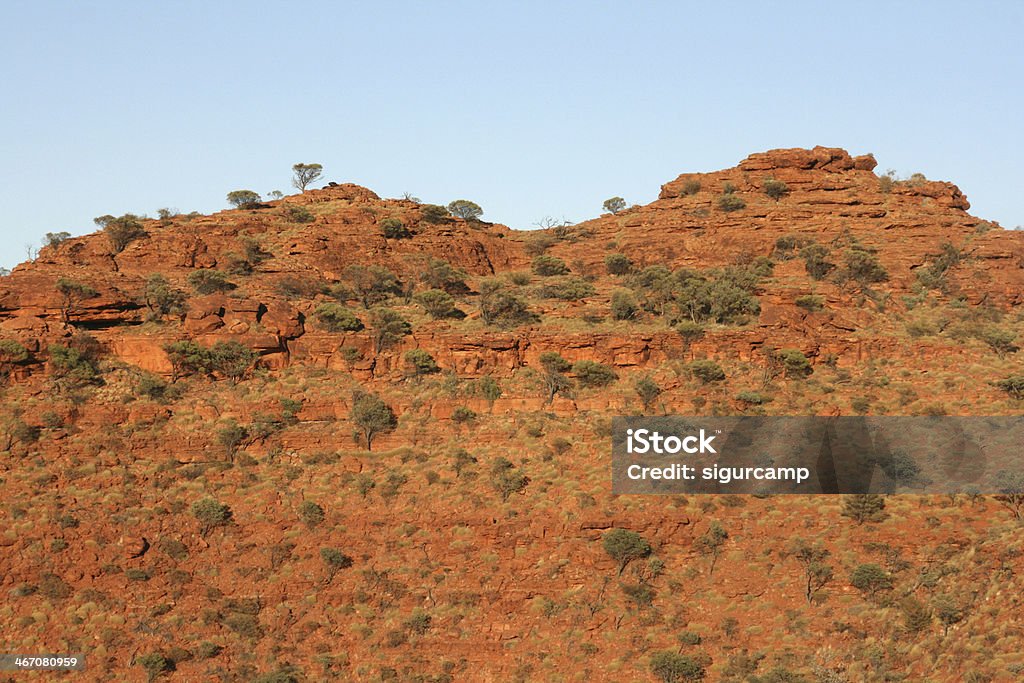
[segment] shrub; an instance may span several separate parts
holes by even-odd
[[[691,320],[684,320],[675,326],[675,330],[683,340],[684,346],[689,347],[695,341],[703,337],[705,332],[703,325]]]
[[[365,266],[358,264],[351,264],[342,273],[342,279],[350,286],[366,310],[385,301],[391,296],[402,294],[402,286],[398,277],[388,269],[380,266]]]
[[[313,528],[323,522],[325,515],[323,508],[313,501],[304,501],[299,509],[299,519],[308,527]]]
[[[206,498],[194,502],[191,506],[191,513],[200,523],[202,528],[203,534],[207,533],[214,528],[220,526],[225,526],[230,523],[232,516],[232,512],[229,507],[211,498]]]
[[[616,196],[605,200],[602,205],[604,210],[612,214],[617,214],[626,208],[626,203],[624,199]]]
[[[530,312],[526,303],[517,296],[504,290],[499,286],[482,287],[480,309],[481,317],[487,324],[502,327],[511,327],[535,321],[537,317]]]
[[[544,232],[539,232],[530,236],[525,242],[524,249],[527,254],[533,256],[537,256],[542,254],[555,244],[557,240],[551,234]]]
[[[46,233],[43,241],[45,246],[56,249],[63,243],[71,237],[70,233],[65,231],[54,233],[50,232]]]
[[[662,392],[662,390],[652,378],[645,376],[638,380],[634,386],[635,391],[642,403],[644,411],[647,411]]]
[[[809,312],[816,312],[822,310],[824,305],[824,297],[816,295],[800,295],[795,300],[795,305]]]
[[[636,532],[624,529],[616,528],[604,533],[602,545],[606,553],[618,563],[618,574],[621,575],[629,562],[649,556],[653,550],[646,540]]]
[[[639,310],[635,299],[629,291],[625,290],[614,290],[611,296],[611,312],[614,319],[619,320],[631,320],[635,318]]]
[[[888,280],[888,275],[874,254],[865,249],[856,247],[848,249],[844,252],[845,266],[842,274],[843,278],[853,280],[863,284],[882,282]]]
[[[455,295],[468,293],[469,289],[465,282],[467,275],[464,271],[454,267],[446,261],[430,257],[423,272],[420,276],[421,282],[433,289],[440,289]]]
[[[792,349],[783,349],[775,353],[777,359],[781,364],[785,372],[786,378],[804,378],[813,373],[813,369],[809,361],[805,355],[798,350]]]
[[[405,336],[412,333],[412,326],[397,312],[386,308],[377,308],[372,311],[371,315],[372,333],[375,354],[395,345]]]
[[[620,253],[608,254],[604,259],[605,266],[608,273],[614,275],[623,275],[629,273],[632,269],[633,265],[629,258],[623,254]]]
[[[591,296],[595,293],[595,288],[587,281],[577,277],[570,277],[553,282],[548,282],[538,288],[537,293],[541,298],[556,299],[567,301],[576,301]]]
[[[252,367],[258,357],[257,353],[237,341],[230,341],[226,342],[218,342],[209,350],[209,368],[213,371],[218,372],[235,383],[244,378]]]
[[[184,292],[172,287],[167,279],[159,273],[150,275],[147,279],[144,294],[147,308],[149,308],[151,317],[161,319],[168,314],[181,315],[186,309],[186,300]]]
[[[410,238],[414,235],[399,219],[391,217],[383,219],[378,224],[384,237],[390,239],[403,239]]]
[[[417,293],[414,297],[414,301],[424,309],[433,319],[440,319],[464,317],[464,314],[456,307],[454,298],[447,292],[441,289],[432,289]]]
[[[219,271],[211,269],[203,269],[194,271],[188,275],[187,281],[194,289],[198,294],[205,295],[221,292],[229,291],[235,289],[236,285],[230,282],[224,274]]]
[[[59,344],[50,344],[47,349],[49,357],[49,366],[54,377],[78,385],[93,383],[99,381],[99,373],[92,352],[73,346],[66,346]]]
[[[174,663],[163,655],[157,652],[151,652],[137,656],[134,662],[145,670],[149,681],[153,681],[163,673],[174,670]]]
[[[262,200],[259,194],[250,190],[235,190],[227,194],[226,198],[229,204],[233,205],[236,209],[250,209],[259,208]]]
[[[739,402],[751,405],[762,405],[771,402],[772,398],[756,391],[744,391],[737,394],[735,398]]]
[[[728,537],[728,533],[718,521],[712,521],[705,533],[698,537],[694,543],[695,548],[700,554],[712,557],[709,575],[713,575],[717,560]]]
[[[520,470],[515,469],[513,463],[502,456],[495,460],[491,470],[491,485],[502,497],[503,501],[507,500],[510,495],[524,490],[529,482],[529,478]]]
[[[491,377],[487,376],[477,380],[474,389],[477,394],[492,403],[502,396],[502,391],[499,383]]]
[[[604,387],[616,381],[619,377],[610,366],[590,360],[581,360],[573,364],[572,369],[580,386],[587,387]]]
[[[477,415],[474,411],[465,406],[458,406],[453,411],[451,417],[452,421],[457,424],[465,424],[471,422],[476,419]]]
[[[859,590],[866,593],[873,594],[883,590],[887,590],[892,588],[893,584],[892,580],[888,573],[877,564],[870,563],[858,565],[851,574],[850,579],[852,585]]]
[[[724,380],[726,376],[723,369],[715,362],[710,360],[697,360],[690,363],[688,367],[692,375],[702,382],[706,384],[712,383]]]
[[[777,201],[788,193],[789,189],[785,182],[769,177],[764,180],[762,184],[762,188],[765,194],[774,200]]]
[[[851,518],[860,525],[866,522],[880,521],[885,518],[885,500],[880,494],[856,494],[845,497],[842,513],[843,516]]]
[[[322,165],[317,163],[297,163],[292,166],[293,174],[293,178],[292,183],[294,187],[304,193],[309,184],[316,181],[322,175]]]
[[[717,203],[718,208],[725,212],[733,212],[745,208],[746,204],[744,200],[730,191],[719,196]]]
[[[322,325],[330,332],[357,332],[363,330],[364,326],[360,319],[350,310],[341,304],[327,302],[319,305],[316,309],[314,314]]]
[[[415,377],[440,372],[440,369],[431,355],[422,349],[413,349],[406,352],[404,356],[405,363],[409,373]]]
[[[62,277],[56,281],[56,288],[61,297],[61,314],[63,322],[70,322],[72,315],[79,304],[86,299],[97,296],[98,292],[90,286]]]
[[[378,434],[393,431],[397,426],[397,419],[391,408],[376,394],[358,391],[354,393],[350,417],[353,423],[362,434],[368,451],[372,451],[372,441]]]
[[[142,218],[133,214],[127,213],[119,217],[108,215],[95,218],[93,222],[101,227],[107,237],[114,254],[119,254],[133,241],[147,236],[142,226]]]
[[[683,183],[680,189],[680,196],[691,196],[697,194],[701,189],[701,184],[699,180],[695,179],[689,179]]]
[[[1024,375],[1013,376],[994,382],[996,387],[1006,392],[1015,399],[1024,400]]]
[[[651,672],[663,683],[685,683],[691,681],[701,681],[705,676],[705,667],[693,658],[670,651],[663,651],[655,654],[651,657],[650,666]]]
[[[294,204],[286,204],[284,211],[285,218],[291,222],[299,224],[306,224],[314,222],[316,217],[308,208]]]
[[[468,221],[475,221],[479,219],[483,212],[480,206],[473,202],[465,199],[461,199],[450,202],[446,208],[453,215]]]
[[[1015,344],[1017,334],[1013,331],[993,325],[983,327],[976,332],[974,336],[985,343],[996,353],[1001,357],[1007,354],[1016,352],[1018,348]]]
[[[568,273],[569,269],[563,260],[553,256],[545,255],[540,255],[535,258],[532,263],[532,270],[536,275],[545,276],[549,276],[564,275]]]
[[[448,209],[443,206],[428,204],[420,206],[421,218],[424,222],[435,224],[444,222],[450,220],[450,214]]]
[[[835,268],[835,264],[828,260],[830,250],[823,245],[812,243],[802,249],[800,253],[803,258],[806,272],[815,280],[822,280]]]

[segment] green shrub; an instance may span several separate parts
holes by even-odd
[[[795,305],[809,312],[816,312],[822,310],[824,305],[824,297],[816,295],[809,295],[811,294],[798,296],[795,300]]]
[[[612,315],[615,320],[631,320],[635,318],[639,310],[635,299],[629,291],[620,289],[612,292],[611,299],[611,311]]]
[[[652,551],[651,545],[636,532],[619,528],[615,528],[605,533],[602,542],[603,548],[608,555],[618,563],[618,574],[622,574],[629,562],[649,556]]]
[[[149,681],[153,681],[162,674],[174,670],[174,663],[158,652],[151,652],[137,656],[134,662],[144,669],[147,675]]]
[[[447,292],[441,289],[432,289],[417,293],[414,297],[414,301],[419,305],[434,319],[440,319],[464,317],[464,314],[456,307],[454,298]]]
[[[455,216],[463,219],[467,221],[475,221],[479,219],[483,212],[480,206],[473,202],[465,199],[461,199],[450,202],[447,207],[450,213]]]
[[[219,271],[211,269],[202,269],[191,272],[186,279],[189,284],[198,294],[205,295],[221,292],[229,291],[235,289],[236,285],[229,281],[225,275]]]
[[[725,372],[716,362],[709,360],[697,360],[690,363],[688,367],[692,375],[702,382],[706,384],[722,381],[726,378]]]
[[[476,381],[474,388],[474,392],[486,400],[492,403],[502,396],[502,390],[500,385],[493,377],[486,376]]]
[[[717,203],[718,208],[725,212],[732,212],[740,210],[746,207],[746,203],[742,198],[731,192],[727,192],[719,196]]]
[[[537,275],[548,277],[549,276],[564,275],[568,273],[569,269],[563,260],[553,256],[545,255],[540,255],[535,258],[532,263],[532,271]]]
[[[150,311],[151,317],[158,320],[167,315],[180,315],[184,313],[186,308],[186,300],[184,292],[174,288],[164,276],[157,273],[149,276],[146,282],[144,294],[147,307]]]
[[[452,421],[457,424],[465,424],[471,422],[476,419],[477,415],[474,411],[465,406],[458,406],[453,411],[451,417]]]
[[[352,407],[350,413],[350,419],[362,435],[368,451],[372,450],[373,439],[379,434],[393,431],[397,426],[397,418],[391,408],[376,394],[367,393],[357,390],[353,395]]]
[[[467,274],[463,271],[454,267],[446,261],[432,257],[429,257],[424,270],[420,276],[420,280],[430,288],[443,290],[448,293],[456,295],[469,293],[469,289],[466,283]]]
[[[604,387],[616,381],[619,377],[610,366],[590,360],[581,360],[573,364],[572,369],[580,386],[587,387]]]
[[[412,232],[397,218],[390,217],[382,220],[378,224],[383,236],[388,239],[407,239],[413,236]]]
[[[446,207],[437,205],[429,204],[425,204],[420,206],[421,220],[425,222],[435,224],[445,222],[449,220],[451,215]]]
[[[258,208],[261,204],[262,200],[259,194],[250,190],[235,190],[227,194],[227,202],[238,209],[251,209]]]
[[[363,330],[364,326],[360,319],[348,308],[338,303],[324,302],[317,307],[314,314],[320,323],[330,332],[357,332]]]
[[[314,222],[316,218],[315,214],[305,207],[293,204],[287,204],[284,210],[284,217],[291,222],[299,224],[306,224]]]
[[[61,344],[52,344],[47,347],[51,372],[55,378],[71,382],[77,385],[95,383],[99,381],[99,372],[92,352],[73,346],[65,346]]]
[[[626,203],[624,199],[620,197],[613,197],[604,201],[602,207],[603,205],[604,210],[612,214],[617,214],[626,208]]]
[[[429,374],[440,372],[440,369],[431,355],[422,349],[412,349],[405,353],[404,358],[406,366],[410,374],[416,377]]]
[[[589,282],[578,277],[570,277],[552,282],[547,282],[537,289],[537,293],[541,298],[556,299],[567,301],[576,301],[594,295],[595,289]]]
[[[772,398],[756,391],[744,391],[737,394],[735,398],[739,402],[751,405],[762,405],[771,402]]]
[[[859,590],[866,593],[873,594],[883,590],[887,590],[893,587],[893,580],[883,568],[876,564],[870,563],[858,565],[851,574],[850,579],[852,585]]]
[[[1005,379],[994,382],[996,387],[1006,392],[1015,399],[1024,400],[1024,375],[1018,375],[1009,377]]]
[[[376,308],[371,313],[372,335],[374,343],[374,352],[378,353],[397,344],[403,337],[412,333],[412,327],[398,312],[385,308]]]
[[[133,241],[148,236],[142,226],[141,217],[128,213],[118,217],[108,215],[102,216],[94,219],[94,223],[100,226],[107,237],[113,253],[118,255]]]
[[[696,195],[701,189],[701,184],[699,180],[695,179],[689,179],[683,183],[680,189],[680,197]]]
[[[637,381],[634,388],[643,405],[644,411],[649,410],[653,403],[663,391],[651,377],[645,376]]]
[[[877,522],[885,518],[885,498],[878,494],[854,494],[845,497],[842,513],[843,516],[851,518],[859,525],[865,522]]]
[[[501,327],[511,327],[535,321],[536,317],[529,309],[528,305],[519,297],[506,291],[501,284],[495,281],[491,281],[481,286],[481,296],[480,309],[481,317],[486,324]]]
[[[663,651],[654,654],[651,658],[650,665],[651,672],[663,683],[683,683],[702,680],[705,676],[705,667],[693,658],[670,651]]]
[[[806,246],[801,250],[800,254],[804,261],[806,271],[814,280],[822,280],[837,266],[827,259],[831,251],[823,245],[813,243]]]
[[[299,518],[307,527],[312,528],[317,526],[322,523],[325,518],[325,513],[322,507],[313,501],[304,501],[299,509]]]
[[[230,523],[232,516],[232,512],[229,507],[211,498],[206,498],[194,502],[191,506],[191,512],[196,519],[200,522],[204,534],[216,527],[221,526],[225,526]]]
[[[805,355],[798,350],[792,349],[784,349],[776,352],[776,358],[781,363],[787,378],[794,378],[798,379],[806,377],[813,373],[813,369],[809,361]]]
[[[381,266],[365,266],[358,264],[353,264],[346,267],[342,273],[342,279],[352,290],[366,309],[386,301],[390,296],[402,294],[402,284],[398,277],[391,271]]]
[[[876,255],[863,248],[855,247],[844,251],[845,267],[842,274],[843,278],[853,280],[863,284],[882,282],[888,280],[888,274],[879,262]]]
[[[608,273],[614,275],[623,275],[629,273],[632,269],[633,265],[629,258],[623,254],[620,253],[608,254],[604,259],[604,264]]]
[[[789,189],[785,182],[777,180],[771,177],[767,177],[762,184],[762,188],[765,194],[774,200],[778,201],[789,192]]]
[[[525,489],[529,482],[529,478],[520,470],[515,469],[512,462],[503,457],[498,457],[492,465],[490,481],[492,486],[502,497],[503,501],[508,499],[511,494],[519,492]]]
[[[1016,332],[993,325],[988,325],[977,330],[974,336],[987,345],[996,353],[1001,357],[1019,350],[1015,343],[1017,336]]]

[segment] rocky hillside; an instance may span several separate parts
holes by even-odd
[[[889,499],[869,517],[850,516],[849,501],[831,497],[615,497],[610,494],[608,419],[617,414],[1017,414],[1022,408],[1024,372],[1017,346],[1024,338],[1024,235],[969,215],[969,202],[953,183],[875,175],[875,159],[821,147],[755,153],[730,170],[682,175],[663,186],[658,200],[578,224],[522,233],[411,200],[385,199],[345,183],[213,215],[107,216],[93,235],[57,240],[0,281],[0,590],[0,652],[86,652],[86,680],[441,681],[699,680],[753,681],[1013,680],[1024,672],[1020,521],[1004,501],[975,496]],[[617,529],[639,534],[636,558],[622,566],[606,541]]]

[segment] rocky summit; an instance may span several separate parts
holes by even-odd
[[[973,216],[966,196],[953,183],[876,174],[874,157],[817,147],[754,153],[729,170],[679,175],[647,206],[625,206],[585,222],[522,232],[410,199],[383,199],[367,188],[342,183],[211,215],[104,216],[92,235],[58,237],[0,281],[0,627],[6,652],[83,653],[88,661],[80,680],[283,681],[757,681],[1014,680],[1024,672],[1020,501],[1012,496],[898,496],[867,500],[833,496],[612,496],[609,421],[617,415],[1014,415],[1024,407],[1024,234]]]

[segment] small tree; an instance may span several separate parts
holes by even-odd
[[[1024,511],[1024,474],[1017,472],[999,471],[996,476],[996,485],[999,492],[994,498],[1011,511],[1016,519],[1020,520]]]
[[[519,297],[506,291],[499,285],[481,287],[480,315],[486,324],[501,327],[511,327],[535,321],[537,317],[530,312],[528,305]]]
[[[119,217],[108,215],[101,216],[94,219],[94,223],[101,227],[108,239],[112,250],[115,255],[120,253],[133,241],[146,236],[140,217],[129,213],[127,213]]]
[[[1004,391],[1015,399],[1020,400],[1024,399],[1024,375],[1018,375],[1009,377],[1005,379],[994,382],[994,386]]]
[[[885,518],[885,501],[882,495],[876,494],[854,494],[846,497],[842,511],[842,515],[851,518],[860,525],[866,522],[873,522],[880,521]]]
[[[227,342],[218,342],[209,350],[208,361],[208,370],[218,372],[236,384],[250,372],[258,357],[256,352],[237,341],[229,341]]]
[[[301,163],[297,163],[292,166],[293,174],[293,178],[292,182],[293,186],[304,193],[308,185],[320,178],[322,174],[322,165],[315,163],[309,164]]]
[[[880,591],[891,589],[893,585],[892,579],[886,571],[877,564],[868,563],[859,565],[852,571],[850,580],[852,585],[859,590],[868,594],[873,595]]]
[[[233,461],[238,449],[245,440],[249,437],[248,430],[233,419],[226,419],[222,427],[217,432],[217,441],[219,445],[223,446],[230,460]]]
[[[622,198],[617,196],[608,199],[603,202],[603,206],[604,210],[614,215],[618,213],[626,208],[626,201]]]
[[[816,243],[812,243],[802,248],[800,254],[803,259],[806,272],[815,280],[822,280],[837,266],[829,260],[830,250],[826,246]]]
[[[362,435],[368,451],[372,451],[372,441],[379,434],[393,431],[397,426],[397,418],[391,408],[381,399],[379,395],[358,391],[353,394],[353,399],[350,418]]]
[[[27,348],[17,341],[9,339],[0,339],[0,379],[6,378],[10,373],[14,366],[28,361],[31,356]]]
[[[717,202],[718,208],[725,212],[733,212],[745,208],[746,204],[742,198],[732,192],[728,192],[719,196]]]
[[[688,352],[693,343],[704,336],[705,330],[703,325],[692,320],[685,320],[676,325],[675,330],[679,335],[683,343],[684,351]]]
[[[703,680],[705,676],[705,667],[694,658],[671,651],[663,651],[654,654],[651,658],[650,665],[651,672],[663,683],[686,683]]]
[[[320,554],[321,558],[328,570],[328,582],[332,580],[338,571],[352,566],[353,562],[352,558],[335,548],[328,547],[320,548]]]
[[[228,193],[226,198],[229,203],[238,209],[251,209],[259,207],[262,200],[259,194],[251,190],[236,190]]]
[[[57,249],[60,245],[71,237],[70,233],[65,231],[55,233],[51,232],[46,233],[43,242],[44,246],[50,247],[52,249]]]
[[[390,296],[402,294],[402,284],[398,277],[391,271],[381,266],[365,266],[357,264],[352,264],[343,270],[342,279],[351,287],[358,297],[364,308],[368,309],[387,300]]]
[[[726,377],[724,370],[715,362],[710,360],[697,360],[690,363],[688,367],[693,376],[700,380],[703,384],[710,384],[724,380]]]
[[[150,312],[150,317],[155,320],[162,320],[165,315],[179,315],[185,312],[185,293],[173,287],[162,274],[156,273],[147,277],[144,293],[146,305]]]
[[[194,271],[188,275],[186,279],[188,283],[198,294],[205,295],[230,291],[236,288],[236,285],[228,280],[226,275],[218,270],[210,269],[202,269]]]
[[[381,230],[381,234],[388,239],[407,239],[412,237],[413,233],[404,225],[400,219],[392,217],[388,217],[380,221],[378,225]]]
[[[490,376],[486,376],[476,381],[475,392],[490,403],[493,404],[502,394],[502,390],[500,384]]]
[[[695,541],[694,545],[698,552],[711,558],[711,563],[709,572],[709,576],[713,574],[718,559],[728,537],[728,533],[719,522],[713,521],[706,532]]]
[[[455,216],[463,219],[467,221],[475,221],[479,219],[483,212],[480,206],[473,202],[465,199],[461,199],[450,202],[447,207],[450,213]]]
[[[204,536],[212,529],[219,526],[225,526],[230,523],[232,516],[232,511],[228,506],[221,503],[212,498],[206,498],[194,502],[191,506],[191,511],[194,517],[200,522],[201,528],[201,532]]]
[[[158,652],[151,652],[137,656],[134,662],[146,671],[147,679],[150,683],[163,674],[175,670],[174,662]]]
[[[616,528],[604,533],[602,544],[606,553],[618,563],[618,574],[621,576],[626,567],[631,561],[649,556],[652,551],[650,544],[639,534],[633,531]]]
[[[569,273],[569,269],[563,260],[553,256],[547,255],[540,255],[533,260],[532,265],[532,269],[535,274],[542,276],[551,276],[564,275]]]
[[[635,318],[639,310],[637,303],[631,292],[627,290],[621,289],[612,292],[610,305],[613,318],[617,320],[631,320]]]
[[[61,320],[66,323],[70,322],[73,313],[78,304],[87,299],[97,296],[98,292],[90,286],[61,277],[57,280],[56,287],[61,296]]]
[[[428,287],[434,289],[440,289],[450,294],[456,295],[468,293],[469,289],[466,283],[467,274],[446,261],[429,256],[423,271],[420,275],[420,280]]]
[[[798,350],[792,349],[784,349],[777,352],[778,359],[781,364],[787,378],[803,379],[813,373],[813,368],[805,355]]]
[[[633,265],[629,258],[623,254],[620,253],[608,254],[604,259],[605,266],[608,273],[614,275],[624,275],[629,273],[632,269]]]
[[[662,394],[662,389],[654,381],[650,376],[645,376],[636,382],[635,386],[635,390],[642,403],[644,412],[649,411],[654,402]]]
[[[558,393],[567,393],[571,386],[563,374],[571,369],[572,365],[556,352],[545,352],[540,355],[539,360],[543,370],[543,378],[546,391],[546,403],[550,403]]]
[[[505,502],[511,494],[519,492],[525,489],[529,482],[529,478],[522,471],[515,468],[512,462],[503,457],[498,457],[491,468],[491,485],[502,497]]]
[[[431,289],[415,294],[414,301],[424,309],[433,319],[440,319],[462,317],[463,315],[455,305],[455,299],[447,292],[440,289]]]
[[[364,326],[360,319],[350,310],[346,307],[338,303],[324,302],[317,307],[314,314],[320,323],[330,332],[357,332],[363,330]]]
[[[372,311],[371,315],[372,335],[374,343],[374,352],[378,354],[384,350],[397,344],[402,338],[412,332],[411,326],[398,312],[385,308],[377,308]]]
[[[762,188],[766,195],[776,201],[780,199],[788,193],[789,189],[785,182],[777,180],[771,177],[767,177],[762,184]]]
[[[432,374],[440,372],[440,368],[434,359],[429,353],[422,349],[412,349],[405,353],[404,358],[406,366],[410,375],[417,378],[427,374]]]
[[[585,387],[603,387],[613,383],[618,379],[618,376],[610,366],[590,360],[582,360],[573,364],[572,369],[580,386]]]
[[[965,616],[965,611],[952,597],[947,594],[940,594],[934,598],[932,605],[935,615],[943,626],[943,630],[944,636],[948,634],[949,628],[953,625],[963,620]]]
[[[819,544],[811,545],[802,539],[798,539],[792,544],[791,551],[794,557],[803,567],[805,582],[805,596],[808,602],[812,602],[815,593],[826,585],[833,577],[833,569],[825,561],[831,553]]]

